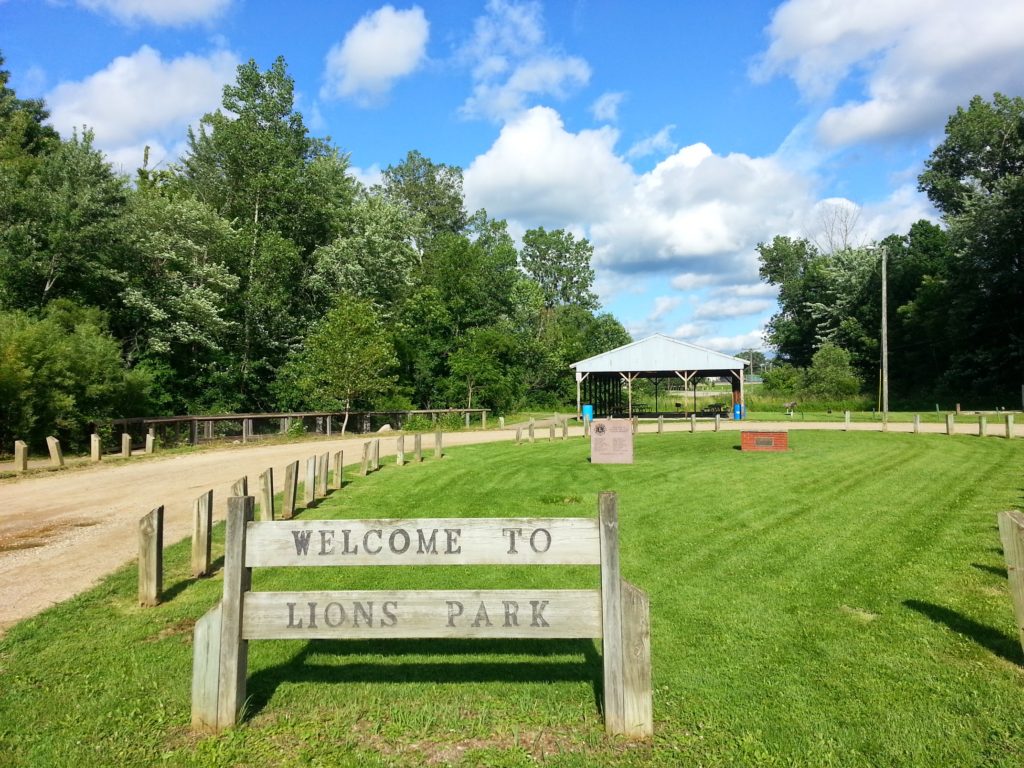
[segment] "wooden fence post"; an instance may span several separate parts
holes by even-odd
[[[951,413],[946,415],[946,435],[953,435],[955,431],[955,416]]]
[[[417,463],[421,462],[423,461],[422,448],[422,433],[416,433],[414,440],[414,449],[415,459]]]
[[[664,428],[664,417],[659,414],[657,424],[657,434],[663,434]]]
[[[979,415],[979,437],[985,437],[987,434],[987,417],[983,415]]]
[[[245,547],[246,525],[252,518],[254,499],[248,496],[228,499],[221,629],[218,695],[218,728],[226,728],[236,723],[246,696],[248,641],[242,639],[242,606],[244,595],[251,587],[251,569],[245,567]]]
[[[531,417],[528,424],[528,438],[530,443],[534,443],[535,439],[534,428],[535,430],[535,421],[533,417]]]
[[[690,433],[696,433],[696,413],[692,413],[690,419]]]
[[[56,467],[64,467],[64,459],[59,440],[56,438],[51,436],[46,438],[51,464]]]
[[[434,458],[443,458],[443,444],[442,431],[438,429],[435,434]]]
[[[603,695],[606,732],[610,734],[622,733],[624,729],[622,618],[621,584],[619,560],[617,502],[617,495],[612,492],[600,492],[599,497],[599,513],[601,560],[601,589],[603,634],[602,643],[603,669]]]
[[[716,413],[714,417],[714,431],[719,433],[721,426],[721,415]]]
[[[219,602],[195,623],[193,635],[193,664],[191,726],[194,732],[218,732],[218,708],[220,647],[222,628],[222,606]]]
[[[329,453],[326,452],[319,456],[317,483],[317,495],[326,498],[328,491],[328,482],[329,464],[330,458]]]
[[[920,423],[921,423],[919,414],[914,414],[913,421],[913,434],[920,434]]]
[[[562,439],[563,441],[567,440],[568,436],[568,425],[567,420],[562,420]]]
[[[121,456],[124,458],[131,457],[132,453],[131,442],[131,437],[129,433],[123,432],[121,435]]]
[[[363,451],[360,472],[360,476],[365,476],[368,474],[370,465],[370,442],[368,441],[363,444]]]
[[[467,411],[465,414],[465,427],[467,430],[470,426],[470,413]]]
[[[487,425],[487,412],[483,411],[481,414],[481,428],[486,431]]]
[[[151,607],[159,604],[162,587],[162,554],[164,506],[159,506],[140,519],[138,529],[139,556],[138,569],[138,598],[140,606]]]
[[[1008,413],[1005,416],[1006,439],[1013,439],[1014,435],[1014,414]]]
[[[27,471],[27,463],[28,451],[27,442],[18,439],[15,443],[15,448],[14,452],[15,458],[15,466],[14,468],[16,472],[22,472]]]
[[[522,440],[522,426],[517,427],[515,439],[517,445],[521,444]]]
[[[844,410],[844,431],[849,431],[850,427],[851,419],[851,412],[848,410]]]
[[[1022,648],[1024,648],[1024,513],[1014,510],[999,513],[998,520],[1001,541],[1007,566],[1008,581],[1013,604],[1018,633]]]
[[[372,450],[372,470],[377,472],[380,468],[380,442],[379,438],[373,439]]]
[[[102,448],[101,439],[98,434],[93,433],[90,437],[90,457],[92,462],[97,462],[101,461],[102,455]]]
[[[590,437],[590,425],[591,419],[584,417],[583,422],[584,420],[584,437]]]
[[[312,456],[307,459],[306,466],[306,471],[304,487],[304,496],[305,506],[308,507],[312,505],[316,499],[317,461],[317,456]]]
[[[498,420],[499,422],[499,429],[504,429],[505,427],[505,418],[504,416],[500,416]]]
[[[212,566],[213,489],[211,489],[196,498],[193,504],[193,527],[191,557],[191,572],[194,579],[210,575]]]
[[[265,521],[275,521],[273,468],[267,468],[259,477],[260,520]]]
[[[405,462],[404,453],[404,435],[399,435],[396,442],[396,466],[404,466]]]
[[[145,452],[147,455],[151,455],[155,453],[155,437],[151,434],[147,434],[145,440]]]
[[[282,519],[292,519],[295,515],[297,500],[297,487],[299,472],[299,460],[286,465],[285,477],[284,500],[282,515]]]
[[[248,483],[247,474],[238,479],[231,485],[230,492],[230,496],[248,496]]]
[[[333,488],[339,490],[343,488],[343,451],[337,451],[334,455],[334,470],[332,479],[333,481]]]
[[[646,593],[625,580],[621,580],[622,608],[623,698],[623,735],[634,738],[647,738],[653,734],[652,686],[650,644],[650,615],[649,600]]]
[[[549,442],[553,442],[555,438],[555,426],[552,422],[549,426]]]

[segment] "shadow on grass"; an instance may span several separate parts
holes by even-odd
[[[602,709],[602,659],[592,640],[467,640],[405,639],[372,641],[317,640],[309,642],[287,662],[260,671],[248,677],[246,717],[250,718],[262,711],[282,683],[319,683],[334,684],[360,682],[398,683],[475,683],[498,682],[510,684],[520,683],[582,681],[591,683],[597,708]],[[352,663],[316,663],[316,657],[368,656],[392,658],[406,656],[448,657],[447,661],[411,661],[404,663],[377,663],[359,660]],[[500,662],[492,659],[495,655],[534,656],[538,660]],[[544,661],[542,657],[580,655],[580,661]],[[471,656],[486,656],[486,660],[472,661]]]
[[[1006,568],[977,563],[971,563],[972,567],[980,571],[985,572],[1004,579],[1008,579],[1008,573]]]
[[[913,600],[905,600],[904,605],[922,614],[934,622],[943,624],[953,631],[975,642],[1005,660],[1018,665],[1024,665],[1024,655],[1020,642],[989,626],[981,624],[954,610],[928,602]]]

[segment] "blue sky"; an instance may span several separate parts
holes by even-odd
[[[601,301],[637,337],[658,331],[729,352],[763,345],[760,332],[775,309],[774,294],[757,280],[756,244],[781,233],[826,242],[829,221],[847,223],[853,243],[867,243],[936,214],[916,188],[916,176],[941,135],[948,115],[975,94],[1024,94],[1024,3],[1019,0],[789,0],[779,3],[758,0],[626,3],[610,0],[541,3],[498,0],[398,3],[224,0],[0,0],[0,48],[20,97],[44,97],[62,134],[87,124],[114,165],[131,174],[149,144],[153,162],[174,162],[190,124],[219,105],[221,87],[249,57],[265,68],[280,54],[287,62],[308,127],[350,154],[355,175],[369,183],[411,149],[464,169],[467,205],[507,219],[514,235],[534,226],[563,227],[592,240]]]

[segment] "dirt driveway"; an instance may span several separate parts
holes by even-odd
[[[366,435],[355,438],[241,447],[96,465],[71,471],[43,473],[0,482],[0,630],[91,587],[101,578],[137,556],[136,524],[141,515],[162,504],[165,508],[165,546],[191,535],[192,502],[200,493],[213,488],[216,519],[223,519],[230,484],[243,475],[250,477],[250,492],[254,492],[258,474],[272,466],[276,478],[283,478],[285,464],[316,454],[344,450],[347,465],[359,460]],[[515,439],[515,429],[445,434],[444,441],[447,446]],[[841,424],[722,422],[722,429],[785,429],[842,428]],[[381,436],[381,454],[391,455],[395,453],[396,437]],[[666,431],[688,431],[689,423],[669,423]],[[877,424],[853,424],[854,429],[878,430]],[[433,447],[433,436],[424,436],[425,454]],[[961,425],[959,430],[977,434],[977,425]],[[922,425],[923,431],[942,431],[942,425]],[[892,425],[893,431],[910,431],[910,424]],[[644,424],[640,431],[656,431],[656,424]],[[710,430],[713,424],[702,421],[697,429]],[[547,427],[537,431],[539,439],[547,439]],[[580,428],[572,428],[569,435],[582,436]]]

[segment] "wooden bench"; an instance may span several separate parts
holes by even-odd
[[[598,638],[602,639],[604,716],[607,733],[645,739],[653,733],[648,599],[645,593],[619,577],[617,495],[601,493],[598,518],[512,518],[252,521],[254,497],[229,498],[225,551],[223,600],[195,625],[192,694],[192,728],[201,731],[220,731],[236,724],[246,699],[248,641],[270,639],[501,638]],[[467,590],[251,592],[251,572],[254,567],[322,566],[485,565],[600,565],[600,590]]]

